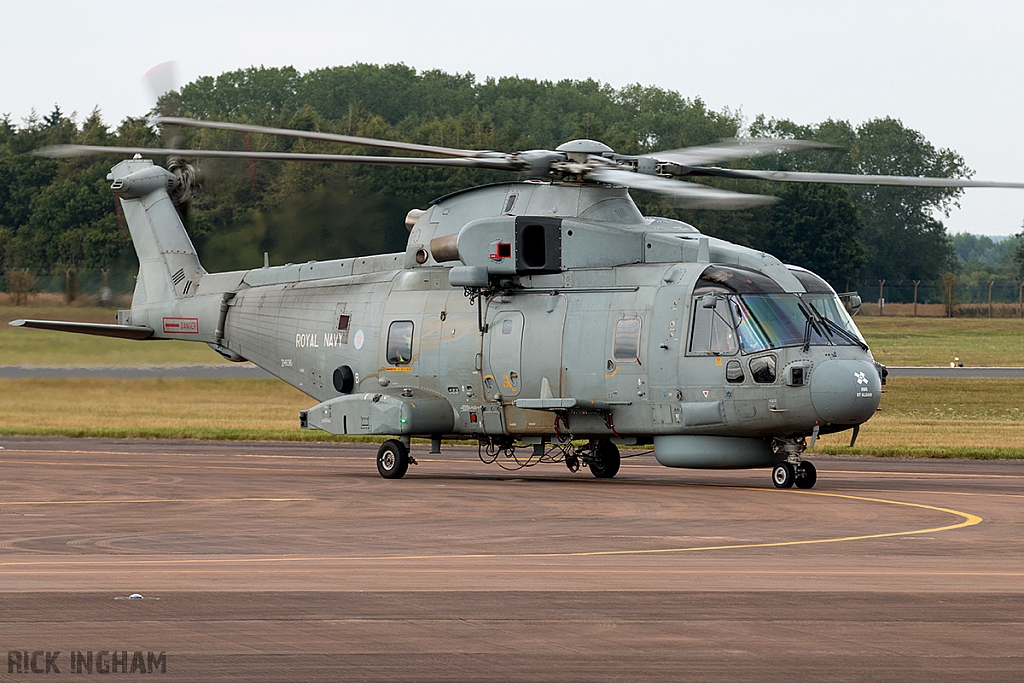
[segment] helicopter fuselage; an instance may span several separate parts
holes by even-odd
[[[589,183],[527,181],[474,188],[439,199],[428,209],[410,211],[406,252],[207,274],[168,195],[176,177],[145,159],[118,163],[110,173],[141,265],[130,310],[119,311],[117,326],[28,320],[11,324],[138,339],[175,339],[204,342],[231,361],[250,361],[319,401],[300,415],[300,426],[340,434],[391,436],[377,456],[380,474],[393,479],[406,473],[410,437],[428,437],[437,452],[443,438],[476,440],[495,457],[525,446],[543,461],[547,447],[559,451],[571,470],[585,464],[598,477],[613,477],[619,466],[618,444],[650,445],[659,463],[675,467],[728,468],[772,466],[775,486],[814,486],[814,466],[800,460],[808,436],[860,427],[878,408],[884,375],[835,291],[813,272],[784,264],[771,255],[710,237],[681,221],[642,216],[625,188]]]
[[[809,271],[788,267],[770,255],[712,238],[679,221],[643,217],[623,188],[525,182],[476,188],[444,198],[414,218],[406,252],[214,274],[171,272],[175,295],[156,302],[146,298],[149,277],[144,269],[132,309],[119,314],[122,325],[152,327],[155,337],[204,341],[232,360],[249,360],[320,402],[302,415],[303,426],[337,433],[481,440],[508,447],[516,442],[541,448],[578,439],[652,445],[660,463],[686,467],[752,467],[773,465],[802,450],[803,437],[859,426],[876,411],[881,391],[880,372],[834,291]]]

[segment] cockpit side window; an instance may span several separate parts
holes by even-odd
[[[691,306],[693,311],[690,340],[688,353],[692,355],[734,355],[738,349],[736,335],[729,309],[728,297],[709,294],[694,297]],[[714,306],[705,306],[713,301],[707,297],[714,297]]]
[[[620,360],[632,361],[638,359],[640,346],[641,319],[637,318],[627,318],[619,320],[616,324],[613,343],[615,359]]]
[[[407,365],[411,363],[414,326],[412,321],[393,321],[389,328],[387,342],[387,363],[394,365]]]

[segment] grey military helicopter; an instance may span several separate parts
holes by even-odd
[[[638,156],[621,155],[595,140],[574,140],[554,149],[508,153],[468,150],[221,122],[162,117],[158,123],[297,137],[425,154],[415,157],[69,146],[40,150],[44,155],[118,154],[135,156],[115,165],[109,175],[141,264],[131,308],[117,312],[117,325],[19,319],[11,325],[133,339],[175,339],[203,342],[230,361],[251,361],[319,402],[299,415],[301,428],[386,437],[377,454],[377,469],[384,478],[401,478],[416,461],[409,451],[412,436],[431,439],[431,453],[439,453],[443,439],[478,441],[480,458],[509,468],[558,461],[575,471],[586,466],[596,478],[614,478],[620,466],[619,445],[649,446],[662,466],[691,468],[771,468],[772,483],[779,488],[815,486],[816,468],[801,456],[819,435],[852,429],[851,444],[878,407],[886,370],[875,361],[847,310],[861,304],[856,294],[840,295],[820,277],[765,253],[704,235],[686,222],[642,215],[628,193],[630,187],[661,193],[691,207],[730,209],[771,201],[768,197],[732,192],[680,180],[695,177],[940,187],[1020,187],[1024,184],[933,178],[737,170],[708,164],[815,145],[797,140],[740,140]],[[215,273],[205,271],[175,208],[196,190],[195,173],[186,156],[495,169],[527,176],[521,181],[471,188],[437,199],[426,210],[412,209],[405,220],[409,235],[405,252]],[[167,171],[141,155],[169,157]]]

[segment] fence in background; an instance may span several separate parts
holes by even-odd
[[[846,285],[859,293],[863,302],[861,314],[874,315],[915,315],[933,317],[1024,317],[1024,289],[1021,282],[1016,280],[962,279],[950,274],[940,280],[924,281],[902,280],[879,280],[850,283]]]

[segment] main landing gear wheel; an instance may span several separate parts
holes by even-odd
[[[795,476],[795,484],[797,488],[804,489],[810,489],[816,484],[816,470],[813,464],[807,461],[803,461],[796,467]]]
[[[786,489],[793,487],[796,476],[794,466],[788,462],[783,462],[776,465],[772,471],[772,480],[775,488]]]
[[[616,445],[608,441],[599,441],[596,445],[590,459],[589,467],[594,477],[599,478],[613,478],[617,473],[620,467],[621,460],[619,451]]]
[[[386,441],[381,445],[377,455],[377,468],[380,475],[387,479],[400,479],[406,474],[410,461],[408,449],[401,441],[391,439]]]

